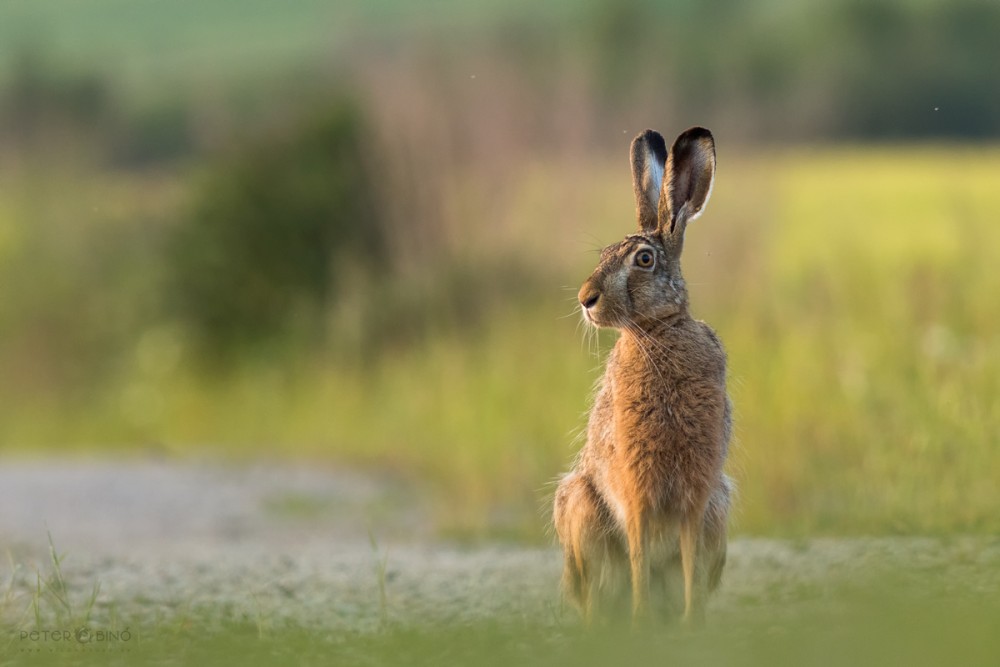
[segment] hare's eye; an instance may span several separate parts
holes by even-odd
[[[635,259],[636,265],[643,268],[648,268],[652,266],[654,262],[654,257],[652,252],[648,250],[642,250],[636,254]]]

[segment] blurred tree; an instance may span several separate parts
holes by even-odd
[[[27,155],[45,148],[63,149],[66,142],[71,137],[85,140],[96,136],[110,124],[114,111],[111,91],[106,81],[96,74],[60,72],[47,61],[37,46],[21,48],[13,59],[8,80],[0,93],[0,141],[19,148]]]
[[[192,118],[191,102],[187,100],[163,100],[131,111],[111,138],[110,144],[112,161],[116,167],[123,168],[166,163],[178,159],[192,156],[199,148]]]
[[[578,29],[582,60],[589,62],[598,111],[635,120],[654,114],[709,124],[723,132],[743,134],[754,139],[806,140],[841,137],[891,139],[995,136],[1000,133],[1000,89],[995,84],[1000,68],[1000,4],[975,0],[930,0],[918,3],[901,0],[828,0],[818,3],[793,3],[782,0],[747,3],[734,0],[658,3],[653,0],[597,0]],[[647,109],[636,112],[630,108],[645,102]]]
[[[361,114],[352,102],[343,101],[283,135],[254,140],[214,168],[198,191],[191,215],[178,228],[171,244],[170,300],[209,354],[219,356],[290,333],[313,335],[322,332],[326,309],[341,267],[370,267],[386,253],[385,230],[369,168],[373,158]]]
[[[828,35],[835,44],[830,50],[841,55],[840,133],[847,135],[883,138],[907,138],[932,136],[975,137],[1000,133],[1000,93],[995,85],[1000,59],[1000,40],[995,39],[1000,26],[1000,6],[971,0],[932,4],[918,9],[901,2],[868,3],[857,0],[848,0],[840,5]]]

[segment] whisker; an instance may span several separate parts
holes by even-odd
[[[601,349],[600,348],[600,333],[599,329],[595,326],[591,326],[590,329],[591,339],[593,346],[593,351],[591,354],[600,361],[601,357],[600,356]]]
[[[590,248],[591,250],[595,250],[599,252],[603,249],[604,245],[596,234],[590,233],[583,233],[587,238],[587,242],[596,246],[596,248]]]
[[[651,369],[660,379],[660,381],[665,383],[665,379],[656,364],[650,352],[641,345],[636,346],[644,356]],[[651,340],[648,334],[642,331],[640,328],[630,321],[626,321],[625,324],[626,328],[641,339]]]
[[[669,350],[663,343],[657,340],[650,334],[642,330],[635,322],[631,322],[634,331],[644,340],[648,341],[654,348],[663,353],[668,354]]]

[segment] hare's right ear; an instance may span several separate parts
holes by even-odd
[[[661,196],[667,153],[665,141],[660,134],[652,130],[648,130],[636,136],[631,145],[631,163],[639,231],[644,232],[655,232],[658,228],[658,206]]]

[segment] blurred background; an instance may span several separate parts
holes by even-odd
[[[1000,4],[976,0],[673,1],[291,1],[17,0],[0,4],[0,456],[159,458],[200,461],[284,461],[377,470],[432,496],[441,532],[452,536],[543,540],[552,481],[574,458],[591,390],[615,335],[587,344],[575,304],[576,289],[596,263],[596,250],[630,232],[635,225],[627,152],[632,136],[650,126],[670,138],[694,123],[714,130],[719,164],[713,201],[688,235],[685,260],[694,313],[714,325],[728,348],[737,425],[730,470],[741,486],[736,532],[767,535],[994,532],[1000,530],[1000,299]]]

